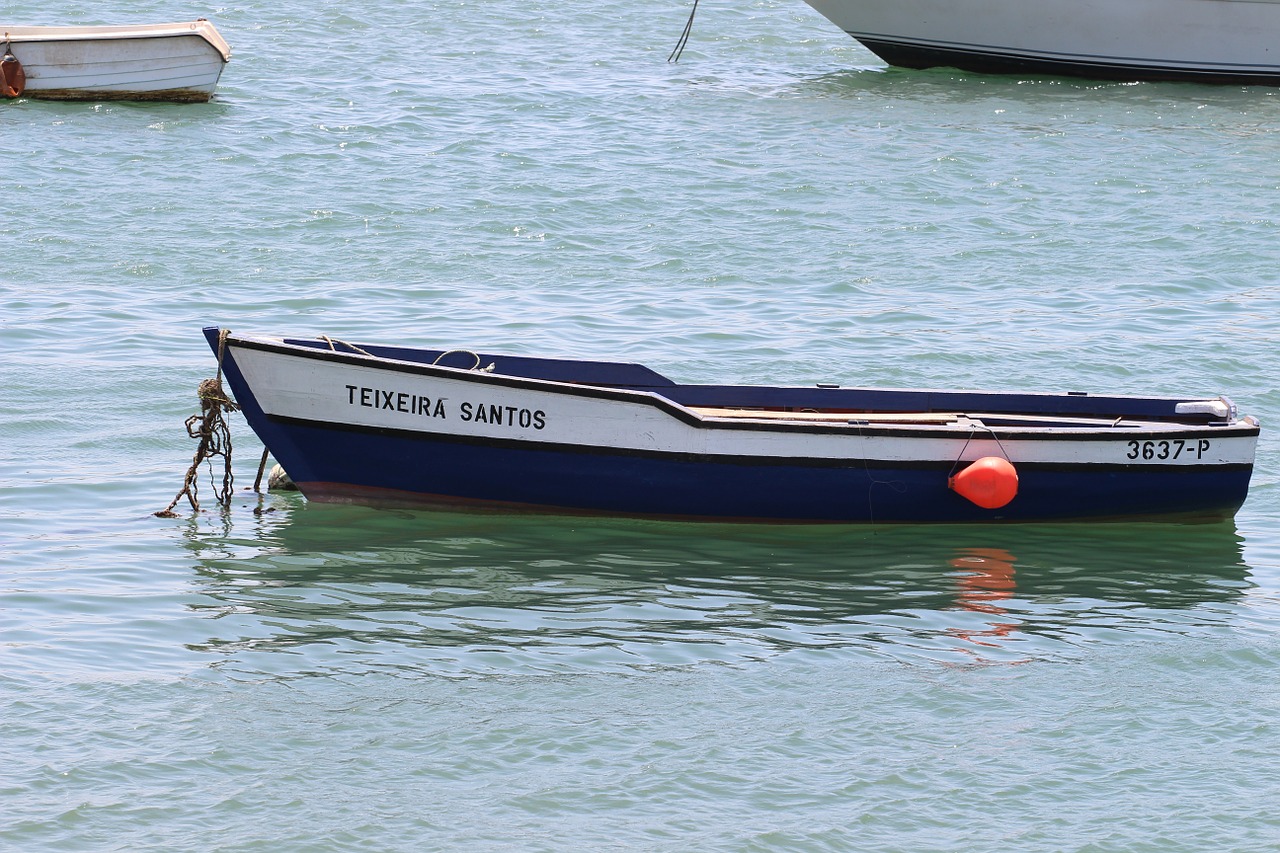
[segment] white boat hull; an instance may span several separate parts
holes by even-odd
[[[1280,84],[1280,49],[1275,40],[1280,28],[1280,0],[1080,0],[1071,4],[1003,0],[806,0],[813,8],[890,64],[915,68],[946,66],[988,73],[1048,73],[1122,80],[1183,80],[1204,82]]]
[[[21,62],[26,81],[23,97],[62,100],[156,100],[194,102],[209,101],[230,55],[229,47],[209,22],[203,20],[183,23],[124,27],[36,27],[0,26],[1,43]]]

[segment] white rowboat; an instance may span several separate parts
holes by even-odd
[[[0,24],[0,48],[19,63],[24,84],[6,91],[7,96],[62,100],[152,100],[190,102],[209,101],[231,53],[227,43],[208,20],[202,19],[188,22],[129,26],[13,26]],[[6,80],[12,81],[12,75],[6,71]]]

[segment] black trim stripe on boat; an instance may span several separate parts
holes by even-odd
[[[1128,82],[1139,80],[1150,81],[1280,85],[1280,67],[1270,71],[1242,64],[1235,68],[1220,64],[1213,67],[1173,66],[1149,59],[1090,56],[1041,52],[1028,53],[977,45],[960,45],[922,40],[912,40],[848,31],[850,35],[890,65],[917,69],[951,67],[975,73],[994,74],[1029,74],[1080,77]]]

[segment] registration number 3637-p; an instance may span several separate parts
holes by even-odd
[[[1183,439],[1172,439],[1170,440],[1131,440],[1127,442],[1127,458],[1131,460],[1177,460],[1181,458],[1189,458],[1202,459],[1204,453],[1209,450],[1211,443],[1208,439],[1187,440]]]

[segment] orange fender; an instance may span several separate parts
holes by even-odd
[[[983,457],[948,479],[949,487],[978,506],[990,509],[1003,507],[1013,500],[1017,493],[1018,485],[1018,476],[1015,468],[1008,460],[997,457]]]
[[[16,98],[21,96],[25,88],[25,72],[20,62],[10,51],[6,51],[0,62],[0,96],[8,98]]]

